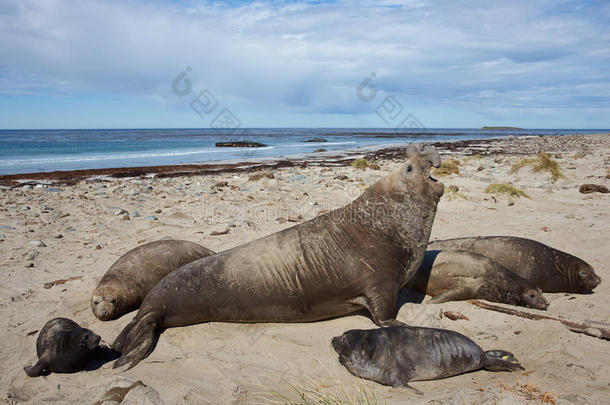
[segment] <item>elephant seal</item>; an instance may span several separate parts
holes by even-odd
[[[434,241],[429,244],[428,250],[462,250],[485,256],[497,262],[511,271],[529,281],[544,292],[589,293],[601,282],[601,278],[597,275],[591,266],[579,258],[530,239],[507,236],[488,236],[486,237],[471,237]]]
[[[193,242],[181,240],[162,240],[144,244],[129,251],[122,256],[113,264],[102,278],[91,296],[91,310],[97,318],[104,321],[115,319],[139,307],[142,301],[151,288],[168,274],[186,264],[215,253],[214,252]]]
[[[404,326],[392,326],[392,327],[367,330],[350,330],[332,339],[332,346],[339,355],[339,361],[351,373],[358,377],[375,381],[384,385],[410,388],[420,392],[407,384],[412,381],[435,380],[482,369],[493,371],[515,371],[524,369],[509,352],[498,350],[484,352],[475,342],[463,335],[453,331],[441,329]]]
[[[406,286],[434,297],[428,303],[440,303],[451,301],[479,298],[497,302],[543,310],[547,309],[548,304],[541,290],[525,279],[515,274],[491,259],[477,254],[463,251],[435,251],[427,250],[422,264],[415,275]]]
[[[94,356],[101,338],[90,330],[81,327],[75,322],[66,318],[56,318],[47,322],[38,335],[36,347],[39,360],[34,366],[24,367],[26,374],[31,377],[36,377],[41,375],[45,372],[70,373],[84,370],[85,366]]]
[[[122,354],[113,367],[134,366],[152,351],[160,328],[179,326],[211,321],[244,322],[307,322],[331,318],[366,308],[377,325],[383,326],[396,324],[396,307],[398,292],[417,270],[423,258],[439,200],[445,187],[429,176],[431,167],[440,165],[440,155],[433,150],[423,150],[413,145],[408,148],[406,164],[373,184],[358,198],[345,206],[282,231],[188,264],[170,274],[153,287],[144,300],[134,320],[124,328],[113,344],[113,348]]]

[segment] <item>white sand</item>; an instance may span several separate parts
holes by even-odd
[[[271,402],[271,390],[297,397],[287,384],[319,385],[323,391],[352,395],[362,387],[375,391],[379,403],[526,403],[527,396],[509,389],[519,383],[547,392],[560,403],[607,403],[610,390],[610,342],[569,331],[557,322],[528,320],[484,310],[462,301],[438,305],[407,303],[401,307],[398,319],[413,325],[449,328],[471,337],[485,349],[503,349],[513,352],[527,370],[521,373],[496,373],[481,371],[438,381],[412,383],[426,395],[420,397],[410,390],[390,388],[356,379],[340,365],[330,343],[331,338],[353,328],[374,328],[369,318],[359,314],[310,324],[245,324],[211,323],[165,330],[154,352],[136,367],[123,373],[113,370],[110,363],[95,371],[30,378],[21,369],[36,362],[35,343],[38,330],[52,317],[68,317],[100,334],[109,345],[135,313],[129,314],[114,322],[100,322],[89,310],[90,295],[102,275],[117,258],[140,243],[166,238],[186,239],[220,251],[295,225],[275,218],[301,215],[306,221],[323,210],[339,207],[358,196],[363,189],[401,163],[397,161],[380,161],[381,170],[294,168],[275,170],[275,178],[249,182],[246,174],[80,183],[53,193],[43,188],[2,190],[0,194],[1,310],[0,383],[6,403],[95,403],[113,386],[125,386],[140,379],[147,387],[133,389],[122,403],[254,404]],[[579,194],[578,189],[583,182],[609,185],[610,141],[607,137],[583,136],[555,145],[564,155],[559,160],[567,178],[551,183],[548,176],[525,169],[511,176],[508,167],[520,157],[494,156],[462,161],[461,174],[441,178],[446,187],[457,184],[460,196],[447,193],[439,204],[432,239],[479,235],[511,235],[532,238],[578,256],[590,263],[604,280],[592,295],[546,294],[551,306],[546,313],[576,321],[593,320],[609,325],[610,261],[608,214],[610,207],[610,194]],[[497,202],[482,191],[491,183],[510,181],[527,192],[532,198],[519,198],[510,206],[508,197],[496,196]],[[441,310],[461,311],[471,320],[452,321],[439,316]],[[114,213],[121,208],[142,215],[124,222]],[[79,276],[83,278],[44,289],[45,282]],[[222,180],[241,189],[209,192]],[[586,157],[574,160],[565,150],[576,152],[586,148]],[[230,234],[210,237],[210,233],[230,227]],[[29,241],[42,241],[47,247],[32,247]],[[333,179],[343,173],[355,182]],[[520,141],[532,149],[538,140]],[[36,258],[26,258],[34,249],[40,253]],[[158,221],[143,220],[148,215],[158,216]],[[54,209],[42,213],[44,204]]]

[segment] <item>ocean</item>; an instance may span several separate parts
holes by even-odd
[[[553,134],[560,135],[610,132],[606,129],[591,130],[569,129],[490,130],[474,129],[449,129],[419,128],[398,130],[393,129],[281,128],[227,130],[209,129],[103,129],[39,130],[0,130],[0,174],[13,174],[70,170],[201,163],[284,157],[307,154],[321,148],[331,151],[353,150],[358,148],[388,145],[402,145],[414,142],[426,142],[450,140],[482,139],[509,136],[545,135]],[[214,147],[217,141],[243,141],[261,142],[267,146],[256,148],[234,148]],[[323,138],[327,142],[305,142],[313,138]]]

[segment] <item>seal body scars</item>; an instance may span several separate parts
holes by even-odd
[[[25,372],[31,377],[39,376],[46,372],[68,373],[80,371],[84,369],[88,362],[94,355],[100,341],[100,336],[87,329],[81,327],[72,320],[65,318],[56,318],[47,322],[39,333],[36,347],[39,360],[34,366],[24,368]]]
[[[440,303],[455,300],[463,300],[477,298],[498,302],[544,310],[549,306],[540,290],[527,280],[519,276],[492,260],[484,256],[464,251],[447,251],[427,250],[421,265],[414,277],[408,282],[407,287],[427,294],[433,297],[430,303]]]
[[[91,307],[94,314],[99,320],[109,320],[117,318],[126,313],[138,308],[146,295],[155,284],[168,274],[186,264],[210,255],[214,252],[193,242],[181,240],[161,240],[139,246],[126,253],[113,264],[102,278],[92,295],[91,302]]]
[[[339,360],[353,375],[395,387],[409,387],[409,381],[435,380],[482,369],[494,371],[514,371],[523,369],[511,353],[503,351],[484,352],[477,344],[467,337],[456,332],[441,329],[401,326],[367,330],[351,330],[332,339],[333,348],[339,355]]]
[[[397,292],[418,268],[422,260],[439,199],[443,192],[443,185],[428,177],[432,163],[440,164],[437,153],[416,150],[410,150],[407,165],[383,178],[369,188],[356,200],[344,207],[274,234],[188,264],[164,278],[146,296],[136,317],[118,336],[112,347],[124,353],[114,366],[135,365],[151,351],[156,341],[155,329],[211,321],[260,322],[304,322],[325,319],[349,313],[364,307],[368,309],[375,323],[381,326],[395,324]]]
[[[601,282],[601,278],[597,275],[591,266],[579,258],[536,241],[524,238],[505,236],[489,236],[487,237],[472,237],[433,241],[428,246],[428,250],[463,250],[488,257],[518,275],[529,281],[544,292],[588,293]]]

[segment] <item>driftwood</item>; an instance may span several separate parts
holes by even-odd
[[[610,340],[610,329],[603,328],[594,324],[609,326],[603,323],[587,320],[582,323],[575,322],[555,317],[544,315],[531,313],[497,305],[491,304],[477,300],[468,300],[469,303],[484,309],[495,311],[528,319],[535,320],[551,320],[558,321],[571,331],[606,340]]]

